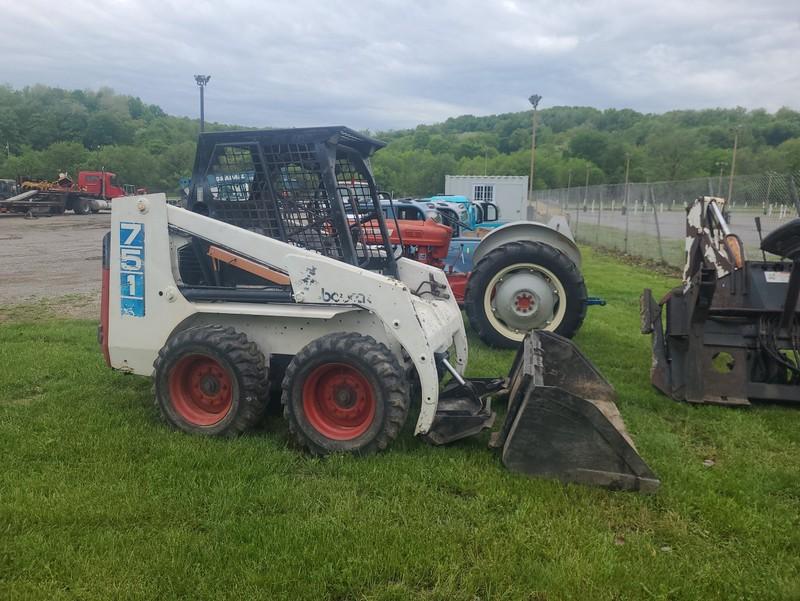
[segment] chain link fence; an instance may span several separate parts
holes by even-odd
[[[689,180],[665,182],[596,185],[536,191],[535,206],[540,220],[556,214],[565,215],[578,242],[678,267],[684,264],[686,207],[699,196],[708,195],[728,197],[730,189],[732,200],[725,205],[732,229],[741,237],[749,257],[754,258],[760,254],[760,244],[754,218],[760,216],[763,236],[797,215],[800,208],[797,200],[796,183],[800,182],[800,172],[792,174],[769,173],[728,178],[700,178]]]

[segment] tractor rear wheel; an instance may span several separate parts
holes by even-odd
[[[155,402],[163,419],[171,426],[189,433],[216,436],[235,436],[253,427],[264,414],[267,379],[266,360],[256,345],[243,334],[230,327],[212,325],[191,328],[174,335],[161,350],[155,362]]]
[[[355,333],[331,333],[311,342],[294,357],[287,368],[283,382],[282,401],[290,432],[300,444],[317,456],[336,452],[367,454],[383,450],[397,437],[407,417],[410,401],[409,387],[400,363],[387,347],[373,338]]]
[[[529,330],[540,329],[549,330],[566,337],[572,337],[579,329],[585,317],[587,294],[584,280],[577,266],[563,253],[547,244],[530,241],[520,241],[505,244],[487,254],[471,272],[465,292],[465,307],[471,327],[487,345],[503,348],[516,348]]]

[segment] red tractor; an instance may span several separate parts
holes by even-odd
[[[516,348],[530,330],[547,330],[571,338],[582,325],[589,304],[605,304],[601,299],[589,298],[580,268],[581,254],[572,237],[568,224],[563,217],[554,217],[549,224],[530,221],[500,222],[496,206],[476,205],[464,197],[434,197],[430,199],[391,199],[387,193],[377,192],[389,231],[391,243],[402,250],[402,256],[444,269],[456,301],[465,310],[472,328],[486,344],[503,348]],[[338,180],[338,190],[354,228],[362,226],[368,240],[375,224],[363,208],[373,194],[368,182]],[[492,214],[495,219],[484,219]]]
[[[442,223],[443,215],[435,210],[427,210],[424,202],[402,201],[382,202],[391,243],[402,248],[402,256],[444,269],[457,303],[466,310],[471,326],[485,343],[495,347],[515,348],[527,332],[534,329],[549,330],[571,338],[582,325],[588,304],[605,304],[602,300],[588,297],[580,268],[580,252],[570,237],[566,223],[543,224],[534,222],[516,222],[483,232],[466,232],[454,237],[454,229],[463,229]],[[370,233],[374,228],[367,222],[363,230]]]

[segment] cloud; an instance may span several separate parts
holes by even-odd
[[[4,11],[4,34],[0,39],[0,78],[15,87],[39,83],[70,88],[110,87],[160,105],[169,113],[194,116],[197,112],[197,92],[192,76],[199,72],[213,75],[206,92],[208,119],[254,126],[295,126],[341,123],[360,128],[382,129],[415,126],[466,113],[479,114],[525,110],[530,93],[543,95],[542,107],[557,105],[587,105],[653,111],[714,106],[797,107],[800,87],[796,66],[800,61],[800,30],[796,1],[684,0],[656,3],[627,0],[582,1],[490,0],[475,2],[400,0],[356,0],[334,2],[230,0],[226,3],[182,0],[76,0],[71,3],[37,0],[9,4]]]

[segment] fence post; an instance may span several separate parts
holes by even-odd
[[[790,174],[788,177],[789,181],[789,187],[790,197],[792,201],[799,216],[800,216],[800,199],[794,179],[794,175]]]
[[[568,176],[568,183],[566,191],[566,200],[564,208],[564,213],[568,215],[569,209],[569,203],[571,184],[572,171],[570,169]]]
[[[652,186],[650,186],[650,193],[651,201],[656,229],[658,246],[659,254],[661,262],[665,264],[662,242],[659,222],[658,219],[658,212],[655,205],[655,198]]]
[[[771,188],[772,178],[772,174],[770,171],[768,174],[768,178],[766,196],[766,202],[768,205],[770,198]]]
[[[599,209],[597,212],[597,222],[596,226],[595,245],[599,247],[599,232],[601,220],[601,216],[603,208],[602,199],[599,204]]]
[[[625,218],[625,224],[624,245],[624,254],[628,254],[629,227],[630,212],[627,208],[627,189],[626,192],[626,200],[625,207],[626,205]]]

